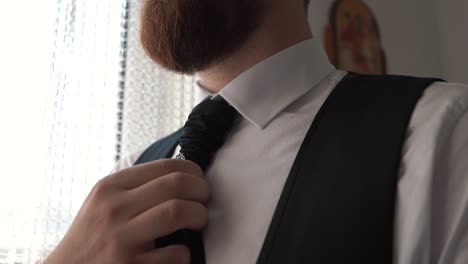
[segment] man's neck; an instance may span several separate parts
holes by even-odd
[[[246,43],[245,45],[228,58],[204,71],[199,72],[199,81],[201,85],[213,93],[217,93],[238,76],[262,61],[283,50],[293,45],[308,39],[312,38],[312,33],[305,13],[297,10],[297,6],[286,5],[280,6],[270,10],[270,13],[258,29]],[[298,7],[303,9],[303,6]]]

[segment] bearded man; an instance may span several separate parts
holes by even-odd
[[[333,264],[344,263],[455,264],[468,263],[468,86],[447,84],[439,80],[396,76],[364,76],[337,70],[329,62],[320,43],[311,32],[302,0],[147,0],[142,11],[141,43],[149,57],[168,70],[186,74],[198,74],[196,87],[199,104],[194,108],[184,128],[120,162],[113,173],[98,182],[86,200],[66,235],[45,263],[150,263],[155,264],[178,263],[236,264],[259,263],[310,263]]]

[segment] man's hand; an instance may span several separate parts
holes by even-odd
[[[44,263],[49,264],[81,264],[130,263],[134,264],[145,263],[157,264],[174,263],[190,263],[190,252],[185,246],[174,246],[158,249],[154,249],[154,240],[168,235],[182,229],[200,230],[207,224],[208,218],[207,208],[203,205],[209,198],[210,192],[201,170],[195,163],[189,161],[173,160],[162,160],[132,167],[108,176],[97,183],[83,204],[68,232],[60,243]]]

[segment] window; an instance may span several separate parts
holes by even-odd
[[[24,0],[4,2],[0,11],[2,39],[0,67],[1,73],[0,119],[2,123],[0,138],[2,168],[0,188],[0,264],[27,263],[38,263],[55,246],[65,233],[86,195],[97,180],[110,172],[115,161],[116,149],[117,105],[118,101],[122,22],[125,1],[105,0],[94,1],[78,0],[51,1]]]

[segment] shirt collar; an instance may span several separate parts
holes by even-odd
[[[260,129],[264,129],[271,121],[287,107],[313,88],[330,73],[335,70],[335,66],[331,65],[319,39],[308,39],[284,50],[259,63],[236,78],[218,93],[241,114],[245,118]],[[197,81],[197,89],[195,89],[195,96],[197,103],[201,101],[211,94],[200,86]]]

